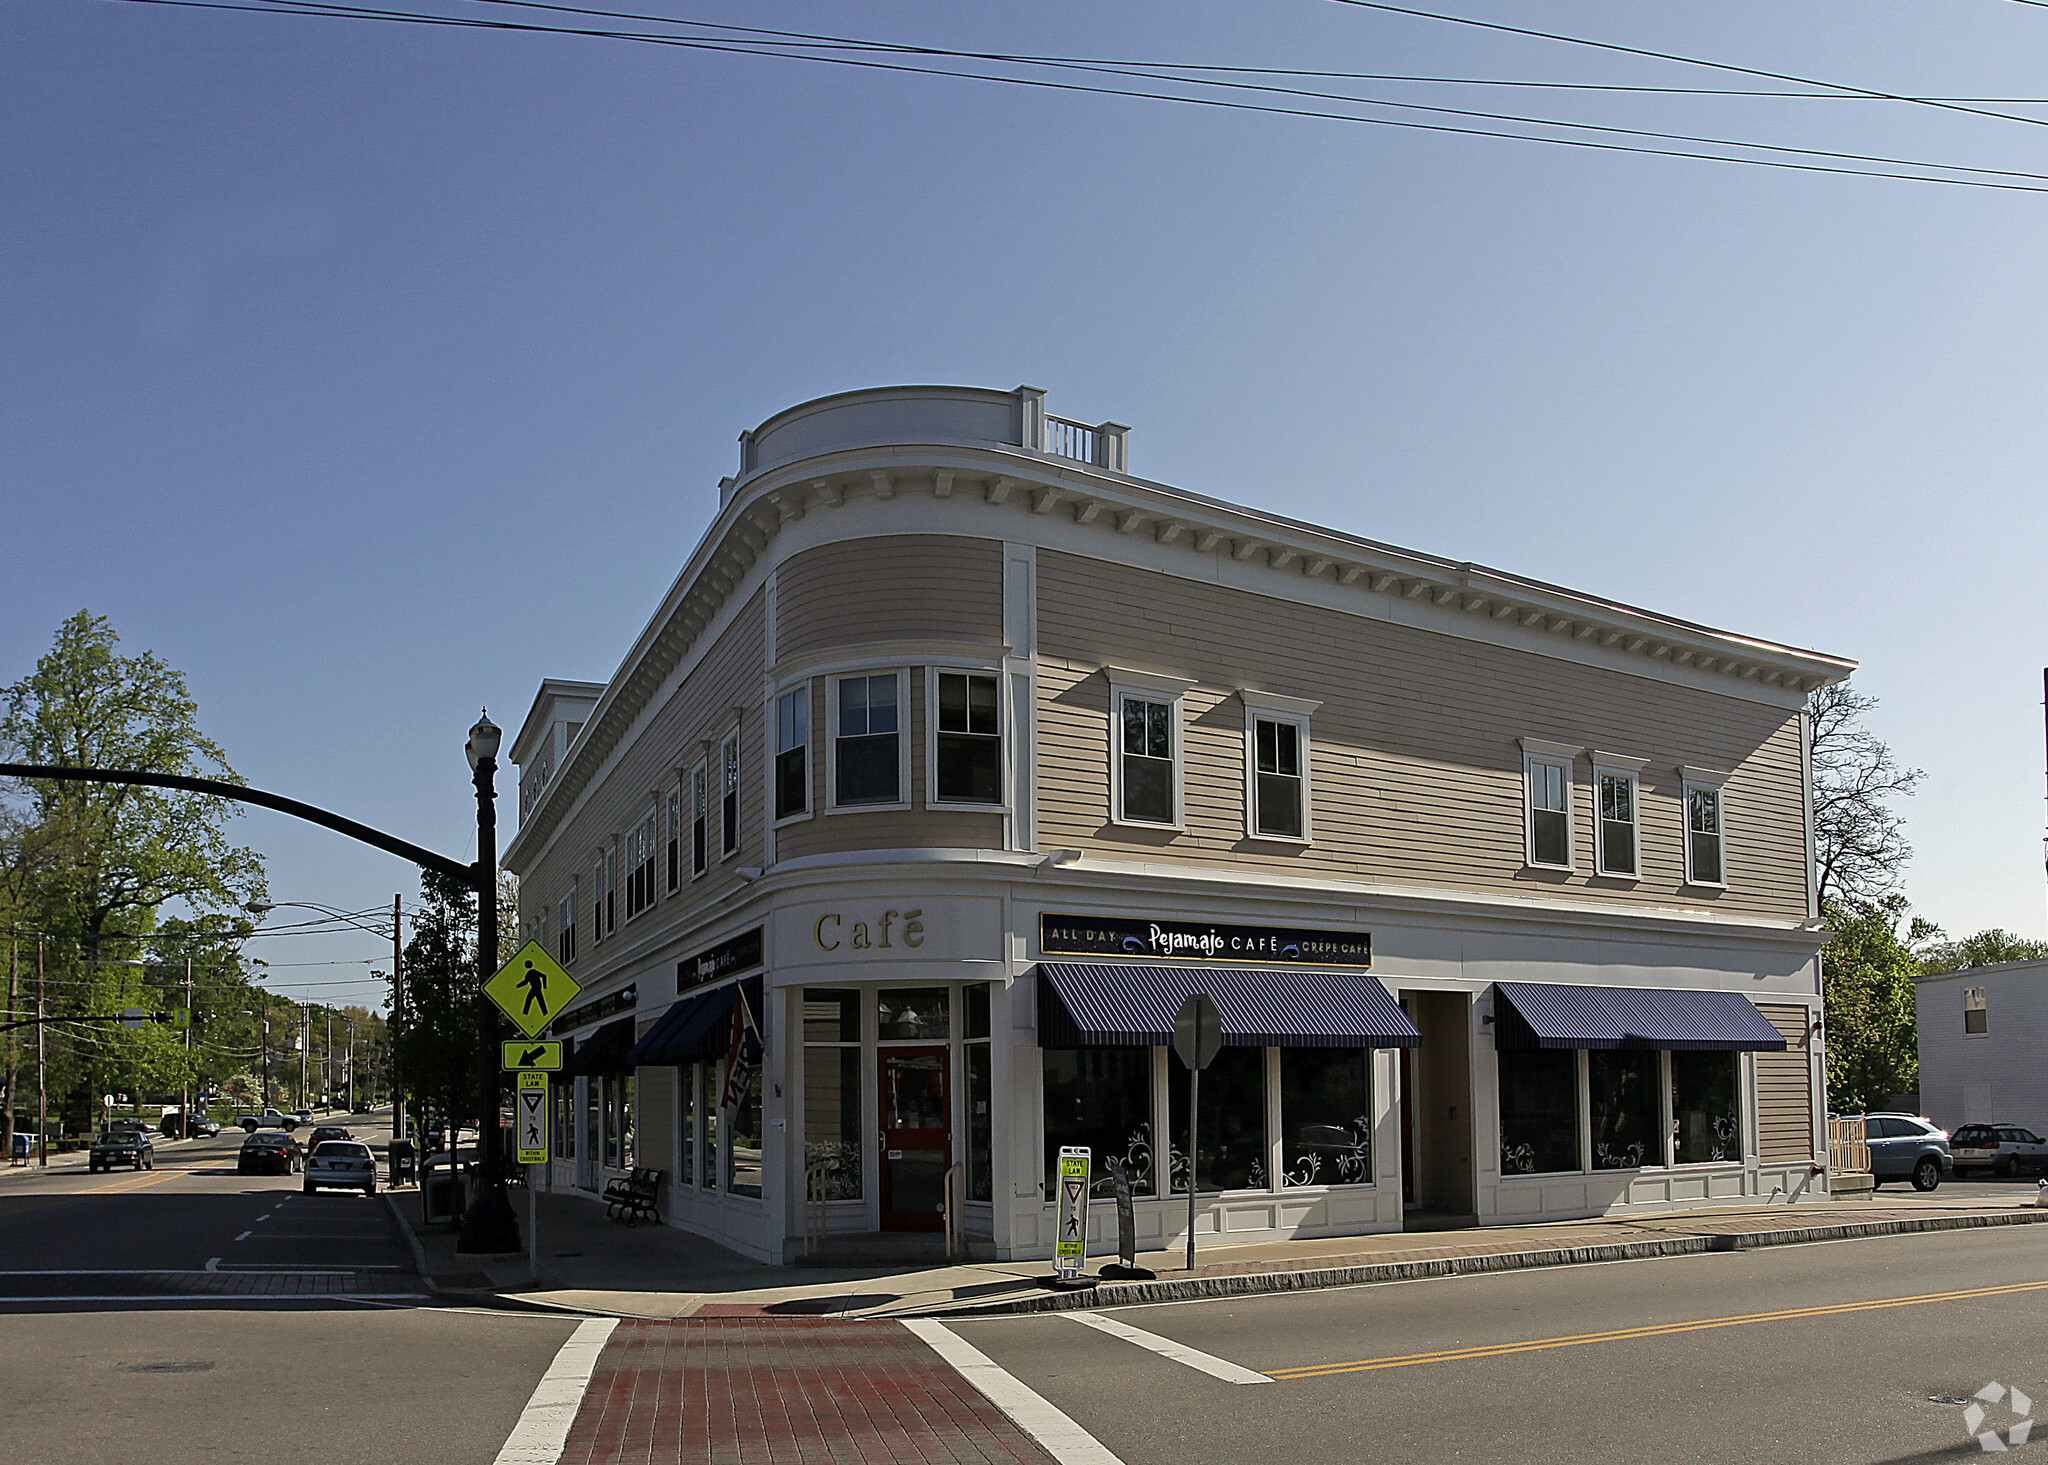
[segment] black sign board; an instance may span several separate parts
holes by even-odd
[[[677,968],[677,985],[680,992],[734,973],[760,966],[764,960],[763,929],[757,926],[680,961]]]
[[[1087,916],[1046,913],[1041,915],[1040,950],[1046,957],[1061,955],[1225,962],[1280,963],[1359,968],[1371,967],[1371,937],[1369,932],[1226,924],[1158,918]]]
[[[637,1004],[637,983],[633,983],[564,1012],[550,1025],[556,1034],[566,1033],[575,1028],[635,1008]]]

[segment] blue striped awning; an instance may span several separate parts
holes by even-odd
[[[1788,1047],[1785,1038],[1745,995],[1727,992],[1499,982],[1495,984],[1495,1040],[1498,1049],[1589,1049],[1781,1051]]]
[[[1188,996],[1204,991],[1218,1003],[1225,1046],[1392,1048],[1420,1046],[1419,1032],[1379,980],[1367,975],[1314,970],[1237,969],[1187,965],[1040,962],[1037,968],[1039,1042],[1046,1048],[1170,1045],[1175,1016]]]
[[[686,996],[674,1003],[625,1056],[624,1067],[676,1065],[724,1057],[730,1049],[733,1001],[742,986],[748,987],[747,998],[758,1022],[761,992],[759,977]]]

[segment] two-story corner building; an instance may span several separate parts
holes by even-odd
[[[557,1096],[555,1186],[593,1189],[632,1164],[663,1170],[665,1219],[764,1260],[903,1241],[946,1225],[1003,1258],[1051,1254],[1053,1162],[1068,1144],[1127,1168],[1148,1245],[1180,1237],[1191,1176],[1203,1236],[1227,1243],[1826,1195],[1805,698],[1853,664],[1300,523],[1130,476],[1126,428],[1050,417],[1037,390],[906,387],[847,393],[789,408],[746,435],[714,520],[609,683],[545,682],[517,742],[523,822],[508,850],[526,930],[558,952],[587,990],[553,1030],[574,1043]],[[1174,1012],[1197,989],[1218,1000],[1226,1043],[1200,1085],[1197,1155],[1187,1154],[1187,1080],[1169,1046]]]

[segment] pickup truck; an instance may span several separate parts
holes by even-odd
[[[296,1115],[267,1108],[260,1112],[238,1116],[235,1122],[248,1133],[253,1133],[260,1129],[267,1130],[280,1130],[291,1134],[302,1122]]]

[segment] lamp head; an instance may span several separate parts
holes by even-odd
[[[243,909],[260,919],[276,908],[275,903],[262,899],[256,899],[244,903]]]
[[[495,760],[499,750],[503,731],[490,721],[486,710],[478,722],[470,729],[465,751],[470,766],[474,771],[484,759]]]

